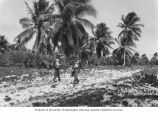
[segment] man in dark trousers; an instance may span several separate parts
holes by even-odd
[[[74,79],[73,84],[77,84],[79,82],[78,78],[78,74],[79,74],[81,67],[83,70],[81,63],[81,62],[78,58],[73,67],[72,76],[74,76]]]
[[[57,57],[54,62],[54,67],[55,71],[53,81],[56,82],[57,82],[56,79],[57,77],[59,82],[61,80],[60,75],[60,61]]]

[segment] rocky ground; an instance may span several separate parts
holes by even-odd
[[[74,86],[72,83],[74,79],[70,75],[70,68],[66,71],[62,71],[61,82],[54,83],[52,80],[53,78],[53,70],[43,70],[39,71],[35,70],[29,73],[15,75],[11,75],[1,76],[0,81],[0,106],[45,106],[102,106],[115,107],[130,106],[137,107],[137,106],[141,107],[158,106],[158,88],[148,85],[140,85],[136,84],[133,78],[134,74],[142,70],[137,68],[135,69],[127,68],[117,69],[115,68],[111,69],[107,69],[102,67],[100,68],[87,69],[80,73],[79,77],[80,83]]]

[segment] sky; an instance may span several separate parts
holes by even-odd
[[[158,52],[158,31],[157,33],[158,25],[158,0],[92,0],[92,3],[97,10],[98,13],[97,18],[90,18],[88,17],[92,23],[97,24],[103,22],[107,24],[107,25],[113,33],[112,32],[112,36],[116,38],[121,30],[121,29],[117,27],[118,23],[122,22],[121,21],[121,15],[127,15],[127,13],[134,11],[141,19],[140,23],[144,24],[145,26],[142,30],[142,36],[137,44],[137,48],[136,50],[142,54],[145,53],[150,57],[155,53],[153,52]],[[19,23],[19,19],[23,17],[27,17],[29,16],[24,3],[24,0],[0,0],[0,33],[1,35],[5,35],[9,42],[12,43],[14,42],[14,38],[21,32],[24,31]],[[31,41],[31,43],[28,43],[26,47],[31,48],[32,46],[34,41]],[[32,0],[25,0],[31,7],[32,3],[31,5]]]

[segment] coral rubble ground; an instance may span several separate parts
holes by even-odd
[[[53,70],[43,70],[39,71],[35,70],[30,73],[12,75],[0,76],[0,106],[31,106],[70,106],[68,107],[77,106],[95,106],[116,107],[129,106],[133,107],[137,107],[137,106],[141,107],[158,106],[158,90],[156,87],[149,85],[138,85],[135,81],[133,75],[141,71],[139,68],[135,69],[128,68],[124,69],[118,69],[95,68],[91,69],[86,69],[79,74],[79,78],[80,82],[76,85],[72,85],[73,79],[70,75],[70,68],[66,71],[61,72],[61,81],[55,83],[52,81],[53,77]]]

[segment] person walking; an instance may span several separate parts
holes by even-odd
[[[75,63],[73,67],[72,76],[74,76],[74,79],[73,84],[78,84],[79,81],[78,76],[78,75],[80,72],[81,67],[83,69],[81,64],[81,60],[77,59],[77,61]]]
[[[53,81],[56,82],[57,82],[56,79],[57,77],[59,82],[61,80],[60,75],[60,61],[57,57],[54,62],[54,67],[55,71]]]

